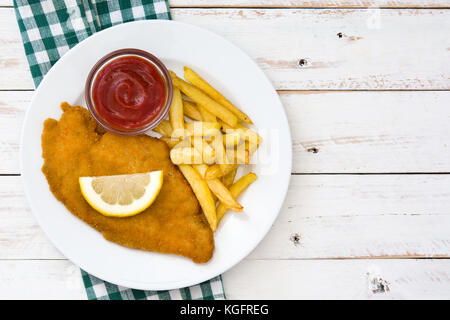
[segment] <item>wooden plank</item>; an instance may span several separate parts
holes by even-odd
[[[424,0],[311,0],[307,1],[303,0],[226,0],[169,0],[169,4],[172,8],[185,7],[265,7],[269,8],[273,7],[296,8],[324,8],[355,7],[360,8],[369,7],[392,8],[410,8],[421,7],[425,8],[440,7],[449,7],[448,1],[444,0],[422,1]],[[14,4],[12,0],[0,0],[0,6],[5,6],[10,7]]]
[[[293,92],[280,94],[289,119],[293,142],[293,172],[308,173],[344,172],[348,173],[387,172],[450,172],[450,143],[450,132],[448,128],[450,113],[448,106],[450,92]]]
[[[223,275],[225,290],[229,299],[372,299],[448,299],[450,295],[450,275],[449,271],[450,260],[357,260],[301,261],[245,260]]]
[[[450,56],[450,39],[437,30],[450,26],[450,11],[446,10],[280,10],[237,10],[173,9],[172,13],[175,20],[191,23],[209,29],[229,39],[249,54],[267,74],[277,89],[448,89],[450,85],[450,70],[446,63]],[[305,61],[303,66],[298,66],[301,59]]]
[[[433,92],[281,92],[281,98],[287,113],[293,140],[293,173],[359,173],[376,172],[380,173],[399,172],[450,172],[450,132],[448,128],[450,113],[448,106],[450,92],[437,91]],[[18,157],[20,133],[25,110],[32,96],[32,92],[0,92],[0,173],[19,173]]]
[[[171,8],[182,7],[264,7],[268,8],[272,7],[293,8],[323,8],[356,7],[360,8],[369,7],[392,8],[428,7],[448,7],[449,5],[448,1],[442,0],[435,1],[412,0],[307,0],[251,0],[169,0]]]
[[[12,8],[0,8],[0,66],[1,70],[0,77],[0,90],[5,89],[30,89],[34,88],[27,61],[25,55],[21,38],[14,11]]]
[[[309,259],[383,257],[448,257],[450,246],[450,235],[447,228],[450,223],[450,212],[448,205],[450,198],[450,175],[373,175],[368,176],[350,175],[303,175],[293,176],[287,198],[279,216],[266,238],[250,255],[248,259]],[[0,177],[0,259],[62,259],[63,257],[53,246],[42,232],[30,211],[24,195],[20,177]],[[240,219],[245,223],[245,214],[231,214],[225,219]]]
[[[13,300],[17,299],[22,300],[34,299],[43,300],[73,300],[86,299],[86,295],[79,268],[67,260],[20,260],[18,261],[0,261],[0,300]]]
[[[288,261],[266,260],[245,260],[223,275],[225,291],[228,299],[448,299],[450,295],[449,284],[450,286],[449,260],[405,260],[390,259],[386,260],[350,260]],[[78,268],[66,260],[25,260],[7,261],[2,260],[0,264],[0,299],[86,299]]]
[[[29,91],[0,91],[0,173],[19,173],[19,161],[20,137],[25,111],[31,100],[33,92]]]
[[[336,175],[324,175],[316,176],[303,175],[292,177],[288,195],[278,218],[269,233],[259,246],[252,252],[249,258],[254,259],[354,258],[369,257],[449,257],[450,235],[447,228],[450,223],[450,212],[448,208],[450,175],[376,175],[372,176],[350,175],[346,176]]]
[[[450,40],[442,30],[450,26],[450,11],[443,9],[374,10],[354,9],[344,10],[336,9],[173,9],[172,13],[175,20],[197,25],[215,32],[230,40],[250,55],[267,74],[277,89],[357,89],[450,89],[450,69],[446,63],[450,57]],[[30,79],[12,8],[0,8],[0,58],[3,68],[0,78],[0,89],[33,88],[32,83]],[[301,58],[305,61],[303,65],[298,65]]]

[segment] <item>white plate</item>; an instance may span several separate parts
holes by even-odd
[[[278,214],[286,194],[290,178],[291,166],[291,139],[286,115],[276,92],[264,74],[252,60],[238,48],[221,37],[206,30],[190,25],[172,21],[155,20],[127,23],[110,28],[96,34],[81,42],[61,58],[48,73],[37,90],[25,117],[22,139],[21,162],[26,194],[33,212],[42,228],[58,249],[70,260],[94,276],[119,285],[139,289],[158,290],[179,288],[196,284],[221,274],[239,262],[253,250],[267,233]],[[57,119],[61,117],[60,102],[85,105],[83,98],[85,81],[90,69],[101,57],[110,52],[121,48],[138,48],[155,54],[171,69],[182,75],[182,65],[188,65],[201,74],[251,117],[257,129],[262,129],[263,141],[256,165],[251,168],[260,178],[241,196],[240,201],[245,208],[243,213],[228,213],[215,234],[215,250],[213,258],[207,264],[195,264],[187,258],[126,248],[105,240],[101,234],[71,214],[51,193],[46,179],[41,170],[43,164],[41,144],[41,136],[44,120],[50,117]]]

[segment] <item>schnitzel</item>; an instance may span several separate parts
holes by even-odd
[[[84,108],[63,103],[61,106],[63,113],[60,120],[48,119],[44,122],[44,129],[42,135],[42,144],[44,163],[42,170],[46,177],[52,192],[58,200],[62,202],[70,212],[100,232],[105,239],[127,247],[185,256],[197,263],[205,263],[211,259],[214,248],[213,234],[204,215],[200,210],[199,204],[190,186],[176,166],[169,159],[169,149],[165,142],[145,135],[135,136],[123,136],[104,131]],[[106,217],[96,211],[86,202],[81,193],[78,180],[82,176],[94,176],[115,175],[145,172],[163,169],[164,175],[162,188],[155,202],[140,214],[126,218]]]

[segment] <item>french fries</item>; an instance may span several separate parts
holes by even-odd
[[[240,212],[244,209],[233,197],[231,193],[228,189],[223,183],[223,182],[218,179],[213,179],[211,180],[206,180],[206,184],[207,183],[214,196],[216,196],[219,200],[222,203],[228,208],[235,211]],[[192,166],[198,171],[200,175],[204,178],[208,166],[204,164],[196,164]]]
[[[217,222],[216,209],[215,202],[213,198],[210,190],[206,182],[200,175],[192,166],[188,165],[179,165],[180,170],[190,185],[199,202],[202,209],[213,232],[215,232],[217,227]]]
[[[204,178],[206,170],[207,170],[208,166],[204,164],[196,164],[192,166],[198,171],[202,178]],[[212,195],[214,202],[216,202],[217,198],[215,194],[213,192]]]
[[[186,148],[191,147],[191,143],[190,138],[186,138],[182,140],[173,147],[175,148]]]
[[[215,150],[200,136],[193,136],[189,139],[191,139],[191,143],[193,147],[201,153],[203,161],[207,164],[211,164],[214,163],[215,159]]]
[[[234,198],[231,193],[219,179],[214,179],[210,180],[206,180],[207,184],[210,189],[217,197],[221,203],[222,204],[228,208],[233,210],[234,211],[240,212],[244,209],[243,208]]]
[[[255,153],[261,142],[261,138],[256,132],[240,123],[242,121],[252,125],[250,118],[240,110],[190,68],[184,67],[184,74],[188,82],[178,77],[174,72],[170,71],[174,88],[174,94],[172,104],[169,110],[169,120],[163,120],[154,130],[163,136],[159,138],[168,144],[170,151],[170,157],[173,164],[177,165],[191,187],[202,209],[213,232],[215,232],[220,221],[229,208],[240,213],[244,208],[236,199],[240,193],[256,180],[256,174],[250,173],[234,182],[239,164],[250,164],[250,156]],[[185,116],[190,119],[185,120]]]
[[[197,170],[203,179],[205,177],[205,173],[208,167],[207,165],[203,164],[196,164],[192,166],[194,167],[193,168]]]
[[[226,150],[228,159],[232,159],[232,163],[237,164],[249,164],[250,162],[250,155],[249,151],[242,148],[239,148],[235,149],[228,149]]]
[[[164,136],[163,136],[159,138],[159,139],[165,142],[169,147],[171,149],[180,143],[180,140],[178,139],[168,137]]]
[[[170,122],[167,120],[162,120],[162,122],[156,127],[152,130],[163,135],[164,136],[171,137],[173,131]]]
[[[233,198],[237,198],[245,189],[257,179],[257,175],[254,173],[248,173],[248,174],[242,177],[231,186],[229,190]],[[228,210],[226,206],[222,203],[217,207],[216,213],[217,221],[218,224]]]
[[[216,116],[212,114],[205,108],[200,105],[199,104],[198,109],[201,115],[202,121],[209,122],[217,122],[217,120]]]
[[[215,164],[207,168],[205,175],[205,179],[212,179],[219,178],[227,174],[233,170],[237,168],[238,164]]]
[[[178,88],[187,96],[200,105],[229,125],[233,127],[238,124],[238,118],[230,111],[225,107],[220,104],[211,98],[198,88],[179,78],[175,73],[171,71],[170,73],[172,78],[173,85]]]
[[[202,155],[199,151],[192,147],[176,147],[176,146],[170,150],[170,157],[172,162],[177,165],[184,164],[195,164],[202,163]]]
[[[217,122],[188,122],[190,123],[185,123],[185,135],[188,136],[211,136],[215,135],[219,132],[220,134],[220,124]]]
[[[196,105],[193,103],[189,101],[185,100],[183,100],[183,109],[184,115],[192,119],[192,120],[201,121],[202,121],[202,117]]]
[[[180,91],[178,88],[174,88],[173,93],[173,97],[171,106],[169,110],[169,118],[172,130],[172,137],[182,137],[184,134],[184,121],[183,104]]]
[[[184,75],[185,79],[204,92],[220,104],[225,107],[237,116],[240,120],[245,122],[249,124],[253,124],[249,117],[239,109],[235,106],[228,100],[219,92],[215,89],[207,82],[191,69],[185,66],[184,69]]]
[[[237,171],[237,167],[236,167],[228,173],[226,175],[222,176],[222,181],[224,185],[228,188],[233,184]]]
[[[236,131],[232,131],[232,132],[224,134],[223,137],[223,141],[226,148],[232,148],[240,144],[243,140],[242,138],[241,140],[241,135],[240,133]]]
[[[240,124],[236,125],[234,128],[225,123],[221,122],[222,127],[222,131],[225,133],[229,134],[235,132],[241,136],[241,139],[251,142],[258,145],[258,147],[261,141],[261,138],[255,131]]]

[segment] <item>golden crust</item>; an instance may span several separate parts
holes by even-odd
[[[214,241],[212,232],[204,216],[200,211],[198,202],[189,185],[177,168],[170,162],[168,146],[162,141],[145,135],[135,136],[122,136],[103,131],[85,108],[77,106],[72,107],[64,102],[61,106],[64,112],[60,120],[48,119],[44,123],[44,128],[42,136],[42,144],[44,163],[42,170],[55,197],[65,205],[69,211],[102,233],[106,239],[127,247],[185,256],[197,263],[204,263],[211,259],[214,248]],[[97,176],[146,172],[163,169],[164,173],[164,183],[156,201],[142,213],[129,218],[115,218],[103,216],[92,208],[84,199],[79,188],[78,177],[83,176]]]

